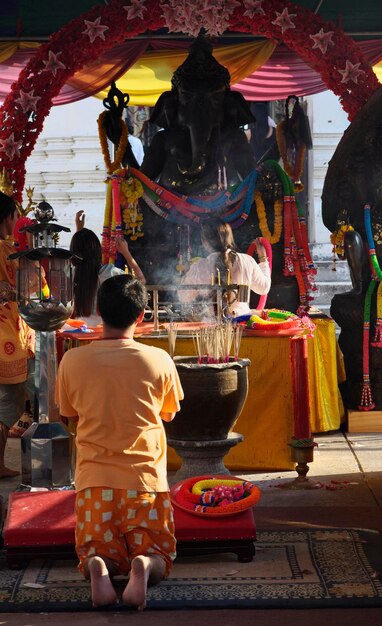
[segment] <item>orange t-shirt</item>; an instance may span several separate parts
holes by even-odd
[[[34,332],[22,319],[19,314],[18,307],[16,302],[9,302],[0,305],[0,384],[14,384],[24,382],[27,377],[27,358],[34,355]],[[19,261],[7,259],[9,255],[15,252],[14,246],[8,241],[1,240],[0,243],[0,281],[3,281],[14,287],[16,286],[16,273]]]
[[[93,487],[106,486],[110,488],[144,491],[164,491],[168,490],[167,477],[167,462],[166,437],[160,413],[171,413],[179,410],[183,392],[175,365],[170,357],[164,350],[127,339],[102,339],[64,353],[59,367],[56,388],[56,399],[60,409],[60,414],[66,417],[78,417],[76,440],[77,452],[75,483],[77,490]]]

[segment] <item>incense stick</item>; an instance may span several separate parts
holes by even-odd
[[[178,326],[174,322],[170,322],[168,325],[167,329],[168,339],[169,353],[172,359],[174,357],[176,341],[177,331]]]

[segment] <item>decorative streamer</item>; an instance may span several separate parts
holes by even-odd
[[[372,399],[369,368],[369,350],[370,328],[370,321],[371,301],[373,293],[377,283],[374,279],[370,283],[365,297],[364,308],[363,339],[363,381],[361,399],[358,409],[362,411],[369,411],[374,409],[375,405]]]

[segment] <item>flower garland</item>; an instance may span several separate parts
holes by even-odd
[[[357,408],[362,411],[370,411],[374,409],[375,405],[372,398],[370,379],[369,363],[370,327],[371,301],[376,285],[376,281],[372,280],[370,283],[365,297],[364,308],[363,337],[363,383],[360,403]]]
[[[381,285],[382,277],[382,273],[376,253],[371,221],[371,208],[369,203],[364,205],[364,220],[373,277],[370,283],[365,297],[364,308],[363,337],[363,381],[360,405],[358,406],[359,410],[366,411],[376,408],[372,398],[369,367],[370,359],[370,331],[371,301],[376,285],[379,281],[377,296],[377,317],[374,340],[371,345],[378,348],[382,347],[381,339],[382,337],[382,290]]]
[[[274,205],[274,230],[273,234],[270,232],[267,220],[265,206],[260,192],[256,191],[255,190],[254,199],[259,222],[259,226],[263,237],[267,239],[271,244],[275,244],[279,242],[282,234],[283,218],[282,214],[283,210],[283,200],[280,198],[276,199]]]
[[[174,30],[174,2],[159,0],[111,0],[106,4],[96,5],[74,19],[51,36],[50,41],[41,46],[20,74],[0,109],[0,167],[4,166],[9,173],[14,186],[16,199],[21,202],[25,176],[25,162],[31,153],[52,105],[53,99],[69,79],[86,64],[97,61],[104,52],[128,38],[167,27]],[[379,86],[378,80],[356,43],[334,24],[327,23],[317,14],[299,5],[281,0],[244,0],[240,3],[234,0],[219,5],[219,30],[226,21],[226,28],[233,32],[245,32],[283,42],[319,73],[327,87],[338,96],[351,121]],[[187,25],[188,29],[198,21],[199,12],[189,12],[191,22]],[[208,23],[213,28],[211,19]]]
[[[336,264],[336,256],[343,261],[345,258],[345,248],[344,244],[345,234],[348,232],[354,231],[354,227],[349,224],[342,224],[339,228],[330,235],[330,241],[333,246],[332,252],[333,266],[332,270],[336,272],[335,262]]]
[[[382,282],[379,282],[377,293],[377,313],[374,338],[371,344],[373,347],[382,348]]]
[[[260,498],[261,494],[260,490],[252,483],[248,481],[233,478],[228,480],[219,478],[199,476],[187,479],[176,485],[171,490],[171,494],[173,503],[181,508],[197,515],[206,516],[221,516],[235,514],[250,508],[256,504]]]
[[[278,177],[282,184],[283,189],[284,217],[284,268],[283,272],[285,276],[295,276],[298,284],[299,291],[300,305],[298,311],[298,315],[304,315],[309,307],[309,302],[313,300],[311,293],[316,290],[315,277],[317,271],[312,260],[309,248],[306,226],[302,208],[296,200],[292,181],[276,161],[267,161],[262,164],[262,168],[271,167]]]
[[[102,234],[102,257],[103,263],[114,263],[117,255],[116,246],[116,238],[122,234],[129,236],[131,240],[135,240],[139,237],[143,236],[142,228],[143,222],[143,217],[138,205],[138,199],[143,195],[143,188],[139,181],[131,174],[130,170],[126,168],[122,168],[113,172],[106,180],[107,185],[106,200],[103,229]]]
[[[117,167],[120,167],[122,160],[125,154],[128,142],[128,129],[121,117],[120,122],[121,134],[117,150],[113,161],[111,161],[106,132],[104,126],[104,121],[108,111],[104,111],[99,116],[97,121],[99,138],[102,152],[106,168],[108,174],[112,174]]]
[[[371,208],[369,203],[364,206],[364,213],[365,227],[368,243],[370,260],[374,279],[379,281],[377,296],[377,315],[374,339],[371,346],[381,348],[382,346],[382,271],[379,264],[378,258],[376,254],[375,245],[372,229],[371,220]]]

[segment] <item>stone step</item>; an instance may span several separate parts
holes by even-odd
[[[349,291],[352,287],[351,281],[345,282],[322,281],[320,282],[316,282],[317,291],[313,292],[315,305],[318,305],[315,303],[327,303],[331,301],[335,294],[343,293]]]
[[[350,274],[348,265],[346,261],[336,261],[335,266],[332,260],[321,260],[314,263],[317,270],[317,274],[316,279],[317,282],[334,282],[338,283],[343,281],[346,282],[350,282]],[[335,267],[335,271],[333,271],[333,267]]]

